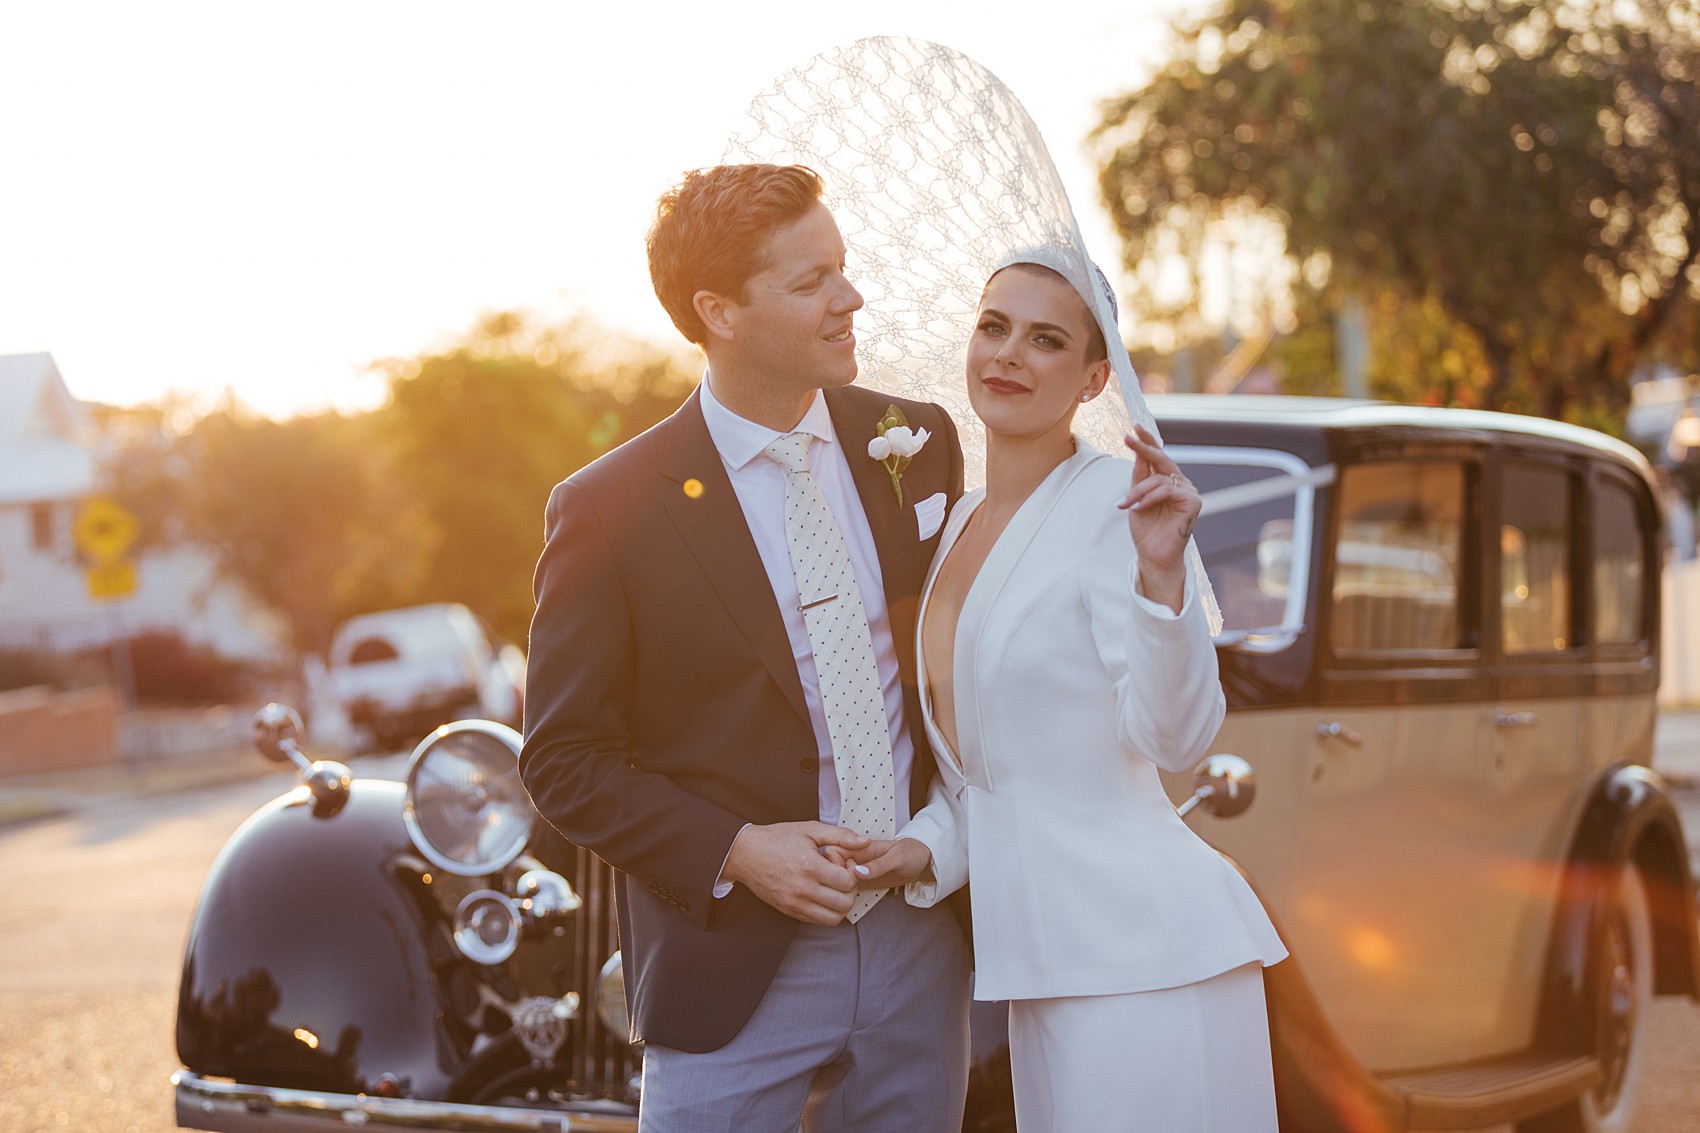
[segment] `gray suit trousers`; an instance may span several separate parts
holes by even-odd
[[[693,1054],[651,1044],[645,1050],[640,1128],[643,1133],[798,1133],[922,1133],[957,1133],[961,1129],[969,1058],[967,949],[958,922],[947,908],[918,909],[905,904],[900,890],[889,894],[855,925],[800,926],[780,968],[752,1018],[731,1042],[715,1051]]]

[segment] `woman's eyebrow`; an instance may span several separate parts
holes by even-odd
[[[1069,338],[1074,338],[1074,332],[1062,325],[1041,321],[1036,321],[1028,324],[1031,329],[1057,333]],[[989,316],[995,317],[1013,325],[1016,321],[1006,314],[994,308],[983,308],[981,312],[982,317]]]

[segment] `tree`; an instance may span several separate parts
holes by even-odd
[[[551,485],[675,409],[693,379],[679,357],[627,343],[583,321],[539,326],[514,313],[487,316],[447,350],[378,364],[390,378],[390,400],[378,410],[356,415],[318,414],[277,421],[256,416],[231,400],[188,426],[171,427],[181,407],[164,406],[107,469],[107,480],[157,544],[197,544],[213,555],[221,573],[283,618],[297,651],[322,651],[336,623],[355,614],[434,601],[463,601],[507,640],[524,641],[532,608],[530,577],[542,544],[544,507]]]
[[[544,507],[551,487],[579,467],[660,419],[678,405],[690,383],[687,373],[671,355],[626,345],[600,352],[576,343],[596,344],[608,337],[584,322],[538,327],[514,312],[488,316],[449,351],[383,364],[391,377],[391,401],[382,414],[391,470],[430,520],[430,568],[418,600],[456,600],[472,606],[506,638],[524,641],[532,610],[531,574],[542,545]]]
[[[164,444],[130,451],[110,478],[120,485],[120,495],[165,542],[197,544],[213,556],[221,576],[234,581],[284,620],[296,650],[322,650],[335,623],[350,614],[388,605],[417,586],[427,566],[425,516],[375,455],[372,416],[311,415],[280,421],[258,417],[230,401]]]
[[[1400,322],[1447,323],[1471,345],[1451,358],[1471,370],[1427,385],[1446,399],[1596,421],[1622,414],[1631,371],[1652,356],[1695,358],[1700,199],[1700,0],[1377,0],[1229,0],[1218,12],[1178,27],[1174,59],[1147,85],[1108,104],[1094,137],[1102,149],[1101,187],[1148,309],[1171,328],[1198,322],[1201,264],[1233,234],[1276,229],[1298,308],[1325,312],[1349,294]],[[1381,334],[1377,362],[1385,380],[1392,335]],[[1189,266],[1174,300],[1176,262]],[[1422,367],[1436,367],[1438,356],[1419,352]]]

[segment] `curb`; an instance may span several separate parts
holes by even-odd
[[[117,796],[139,798],[215,787],[252,780],[290,770],[286,765],[272,763],[250,751],[235,751],[190,761],[150,766],[119,765],[16,780],[9,784],[0,779],[0,832],[73,813],[92,798]]]
[[[50,796],[21,793],[12,797],[0,796],[0,832],[32,823],[62,817],[73,809],[61,800]]]

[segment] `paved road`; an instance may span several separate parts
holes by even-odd
[[[1700,710],[1667,712],[1660,716],[1655,745],[1654,767],[1670,781],[1683,820],[1696,878],[1700,880]]]
[[[277,772],[232,783],[135,797],[127,784],[58,801],[64,814],[0,828],[0,877],[5,879],[6,912],[0,918],[0,1106],[0,1133],[41,1133],[63,1129],[94,1133],[165,1133],[174,1128],[167,1077],[174,1069],[173,1014],[183,938],[199,883],[228,834],[259,804],[294,784],[291,773]],[[1638,1133],[1700,1133],[1700,1009],[1688,1000],[1664,999],[1653,1004],[1647,1087]],[[1700,712],[1665,717],[1655,764],[1675,783],[1693,848],[1700,852]],[[400,774],[401,763],[394,759],[361,761],[362,774]]]
[[[277,772],[218,786],[138,797],[121,791],[85,798],[62,816],[0,829],[0,878],[4,878],[5,910],[0,916],[0,1124],[0,1133],[164,1133],[175,1128],[167,1077],[178,1067],[173,1038],[175,1003],[184,936],[201,881],[228,835],[260,804],[295,785],[294,773]],[[358,761],[364,775],[395,771],[396,761]],[[256,769],[266,769],[257,756],[242,755]]]

